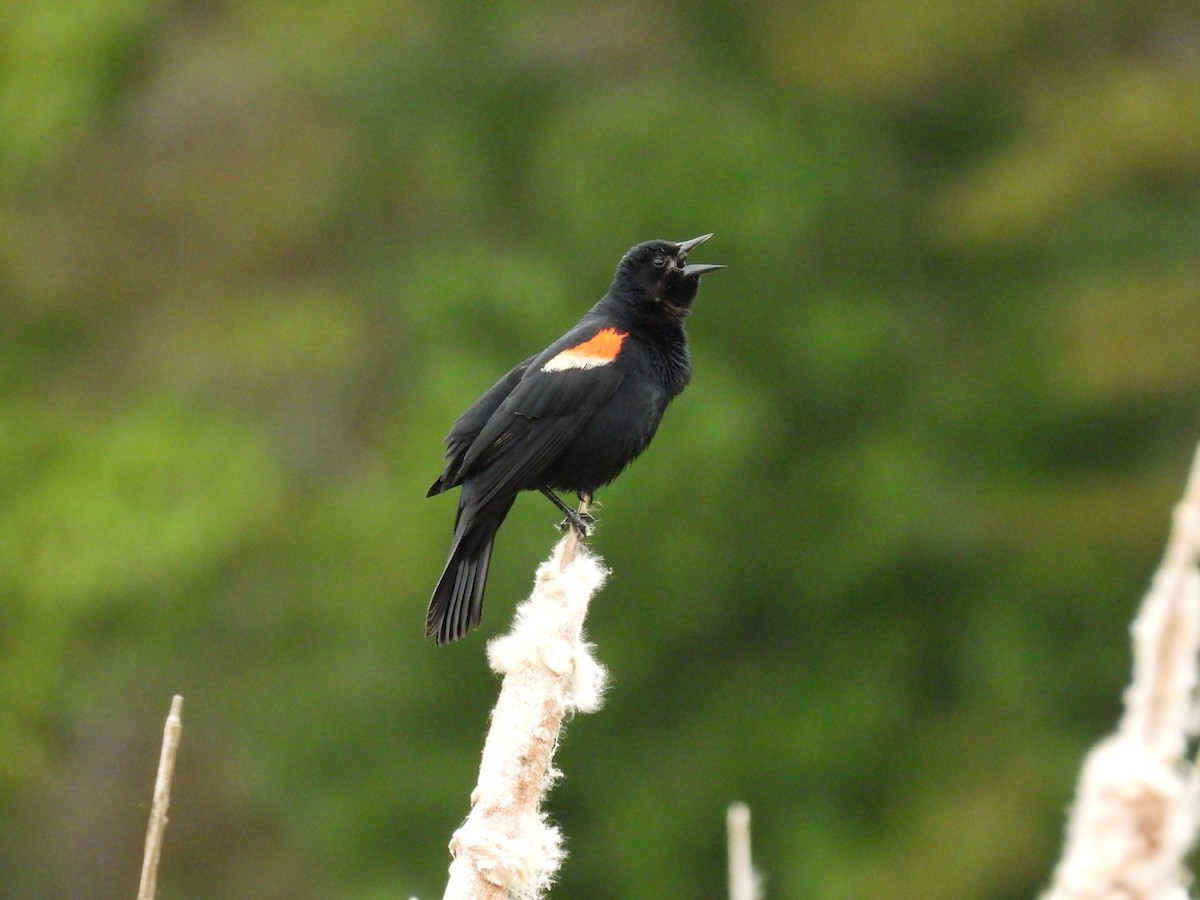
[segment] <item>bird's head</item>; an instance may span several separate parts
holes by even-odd
[[[654,318],[680,319],[690,314],[692,305],[698,290],[700,275],[723,267],[719,265],[687,265],[686,261],[689,251],[712,236],[711,233],[680,243],[662,240],[649,241],[636,245],[627,252],[618,266],[612,286],[612,295],[632,305],[638,313]]]

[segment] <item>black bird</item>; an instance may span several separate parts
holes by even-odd
[[[542,352],[519,363],[458,418],[446,439],[446,471],[430,486],[428,497],[461,485],[450,555],[429,604],[425,632],[440,644],[456,641],[480,622],[484,589],[494,537],[520,490],[540,490],[565,514],[570,525],[585,536],[590,522],[560,500],[553,490],[571,491],[588,500],[598,488],[608,484],[649,445],[668,403],[686,387],[692,371],[683,320],[690,314],[702,274],[722,266],[685,264],[689,251],[713,235],[709,234],[680,243],[658,240],[638,244],[623,256],[607,293],[572,329]]]

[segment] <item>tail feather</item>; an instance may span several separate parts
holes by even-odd
[[[448,560],[431,598],[427,613],[425,632],[426,637],[433,637],[438,645],[449,643],[463,638],[470,629],[479,626],[481,619],[484,593],[495,534],[512,504],[511,498],[495,518],[487,517],[481,522],[478,517],[464,512],[465,506],[461,503],[454,539]]]
[[[461,550],[461,543],[454,548],[431,599],[426,620],[425,635],[434,637],[438,646],[463,638],[471,628],[478,626],[481,620],[483,600],[493,540],[489,538],[483,545],[467,551]]]

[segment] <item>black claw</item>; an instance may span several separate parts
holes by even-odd
[[[565,533],[569,527],[574,529],[581,538],[587,538],[592,532],[595,521],[593,517],[587,513],[574,510],[568,506],[546,485],[538,489],[567,516],[559,525],[559,530]],[[590,504],[593,495],[580,493],[580,499]]]
[[[583,513],[573,510],[567,510],[566,517],[558,526],[559,530],[565,533],[570,528],[574,528],[579,538],[587,538],[592,534],[595,522],[594,517],[587,513]]]

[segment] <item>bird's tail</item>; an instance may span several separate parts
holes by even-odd
[[[461,505],[453,542],[448,560],[430,601],[426,620],[425,635],[434,637],[438,645],[449,643],[464,637],[470,629],[480,625],[484,592],[495,534],[511,506],[511,500],[498,517],[464,516]]]

